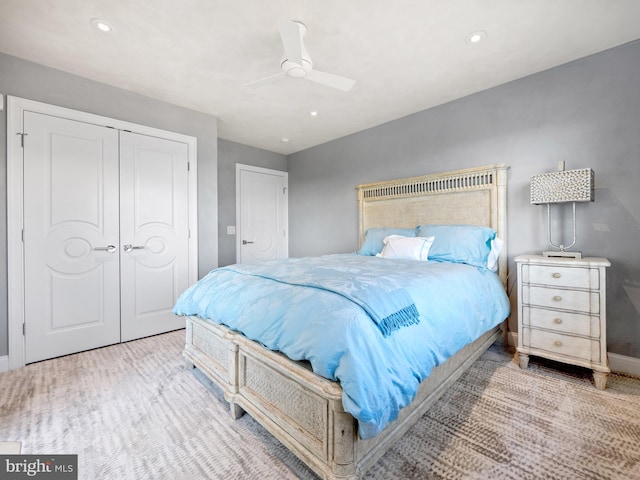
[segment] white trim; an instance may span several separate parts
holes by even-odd
[[[241,191],[240,184],[240,171],[248,171],[270,175],[280,176],[284,179],[284,183],[286,192],[286,198],[284,204],[284,220],[286,233],[285,236],[285,257],[288,257],[288,235],[289,231],[288,224],[288,172],[260,167],[236,163],[236,248],[236,262],[240,263],[241,243],[241,238],[242,234],[241,229],[241,195],[238,193]]]
[[[92,124],[97,125],[111,127],[120,130],[128,130],[132,132],[172,140],[189,144],[196,141],[195,137],[147,126],[80,111],[58,106],[12,96],[7,96],[7,104],[8,108],[12,107],[20,109],[20,113],[25,110]]]
[[[9,370],[9,357],[7,356],[0,356],[0,372],[4,372]]]
[[[24,339],[23,333],[24,313],[24,283],[22,234],[23,224],[23,193],[22,150],[19,134],[23,133],[23,113],[29,111],[112,128],[129,131],[149,136],[167,139],[187,144],[190,169],[189,174],[189,226],[190,230],[189,249],[189,280],[191,285],[198,280],[198,240],[197,205],[197,139],[190,136],[102,116],[7,95],[7,241],[8,293],[8,369],[16,369],[25,365]]]
[[[4,97],[1,93],[0,96],[0,111],[4,110]]]
[[[7,99],[7,228],[8,310],[8,341],[9,369],[15,369],[25,365],[24,339],[23,333],[24,313],[24,284],[22,230],[23,226],[23,178],[21,145],[17,135],[22,132],[22,123],[23,113],[29,106],[10,96]]]
[[[638,377],[640,377],[640,358],[631,357],[613,353],[608,353],[610,367],[613,372],[621,373]]]

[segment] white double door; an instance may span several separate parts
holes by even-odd
[[[33,112],[24,112],[24,139],[24,273],[25,359],[27,363],[151,335],[184,327],[184,321],[170,312],[178,295],[188,287],[189,221],[187,144]]]

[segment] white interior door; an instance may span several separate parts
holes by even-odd
[[[121,243],[121,288],[122,342],[185,327],[185,320],[172,314],[172,309],[178,297],[189,285],[189,224],[188,147],[185,143],[121,131],[120,145],[121,163],[120,235]]]
[[[238,220],[237,243],[237,258],[239,263],[260,263],[271,259],[284,258],[288,257],[288,221],[287,217],[288,207],[287,200],[288,174],[284,172],[238,164],[236,168],[236,187]]]
[[[197,280],[198,269],[197,244],[197,140],[193,137],[25,99],[9,96],[7,114],[7,232],[9,367],[14,369],[29,363],[183,327],[185,322],[169,313],[179,293]],[[128,159],[123,161],[120,142]]]
[[[29,133],[23,150],[24,166],[24,289],[25,359],[27,363],[120,342],[118,186],[118,130],[26,111],[24,115],[24,131]]]

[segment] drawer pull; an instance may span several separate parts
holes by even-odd
[[[561,274],[558,272],[556,272],[552,274],[553,278],[557,278],[556,279],[561,277]]]
[[[562,345],[562,342],[560,341],[555,341],[554,344],[554,346],[559,347],[563,346]]]
[[[553,300],[556,302],[560,302],[562,299],[562,297],[557,295],[553,297]]]
[[[552,321],[556,324],[560,324],[562,323],[562,319],[560,318],[556,318]]]

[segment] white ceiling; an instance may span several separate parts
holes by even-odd
[[[0,51],[218,117],[219,137],[286,155],[322,143],[640,38],[640,0],[177,0],[0,0]],[[277,25],[279,19],[302,21],[309,29],[304,41],[316,69],[357,80],[355,86],[347,93],[304,80],[284,78],[249,88],[243,84],[278,72],[282,48]],[[113,24],[114,31],[107,34],[96,30],[89,21],[97,16]],[[470,45],[464,39],[478,29],[488,33],[484,42]],[[319,111],[316,117],[309,116],[311,110]]]

